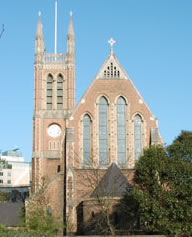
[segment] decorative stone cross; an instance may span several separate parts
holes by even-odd
[[[114,45],[116,41],[112,38],[107,42],[110,44],[111,48],[111,54],[113,51],[113,45]]]

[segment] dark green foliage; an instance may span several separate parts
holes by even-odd
[[[7,163],[9,162],[8,161],[2,160],[0,158],[0,168],[5,169],[12,169],[12,165]]]
[[[192,162],[192,132],[188,131],[182,131],[180,135],[175,139],[171,145],[167,148],[169,156],[176,159],[180,159],[184,161],[187,161]]]
[[[18,229],[12,230],[14,229],[9,229],[3,225],[1,223],[0,226],[0,236],[3,237],[38,237],[36,236],[41,237],[53,237],[52,235],[44,234],[44,233],[28,231],[25,229],[20,228]]]
[[[135,183],[135,188],[130,192],[125,195],[124,201],[127,207],[127,212],[132,214],[128,214],[128,219],[132,222],[132,226],[137,230],[138,229],[146,233],[176,234],[178,236],[192,236],[192,164],[191,160],[192,154],[192,132],[182,132],[180,136],[174,141],[172,145],[167,148],[167,150],[160,146],[153,146],[143,152],[145,153],[136,164],[136,170],[134,179]]]
[[[36,231],[40,233],[53,234],[57,234],[60,228],[61,228],[61,224],[57,221],[55,217],[46,215],[34,215],[34,216],[30,218],[30,220],[27,224],[27,228],[31,230]]]
[[[0,190],[0,202],[8,202],[9,200],[8,193],[4,192],[1,192]]]
[[[166,217],[166,209],[161,206],[162,198],[162,194],[166,183],[167,173],[167,169],[169,162],[163,147],[159,146],[153,146],[149,149],[144,151],[144,154],[141,158],[136,164],[134,181],[137,185],[132,191],[125,196],[125,201],[128,207],[129,219],[134,229],[152,233],[160,232],[162,226],[167,221],[162,217]]]

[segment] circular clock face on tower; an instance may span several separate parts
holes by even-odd
[[[49,136],[55,138],[59,137],[61,134],[61,130],[60,126],[56,124],[53,124],[49,126],[47,131]]]

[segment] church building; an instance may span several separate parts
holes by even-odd
[[[46,53],[43,32],[43,28],[39,13],[35,42],[34,85],[33,143],[32,164],[32,194],[37,195],[43,192],[48,198],[52,214],[59,216],[67,223],[68,231],[77,232],[80,224],[84,225],[86,220],[95,215],[95,207],[99,195],[118,200],[123,193],[118,180],[115,188],[114,174],[118,174],[125,183],[131,182],[133,176],[135,164],[142,154],[143,150],[153,144],[161,144],[162,142],[158,129],[158,122],[116,57],[113,49],[114,39],[109,40],[109,54],[92,82],[87,88],[79,103],[75,105],[75,36],[71,12],[67,36],[67,53]],[[106,193],[97,193],[102,183]]]

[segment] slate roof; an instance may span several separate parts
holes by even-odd
[[[22,203],[14,203],[8,202],[6,203],[0,203],[0,224],[4,224],[5,226],[12,227],[19,226],[17,225],[21,224],[22,219],[21,216],[21,208],[25,205]]]
[[[122,197],[128,187],[130,188],[131,186],[128,181],[127,179],[122,173],[118,166],[114,163],[112,163],[112,164],[108,169],[105,174],[102,178],[93,192],[90,196],[91,198],[104,197]]]

